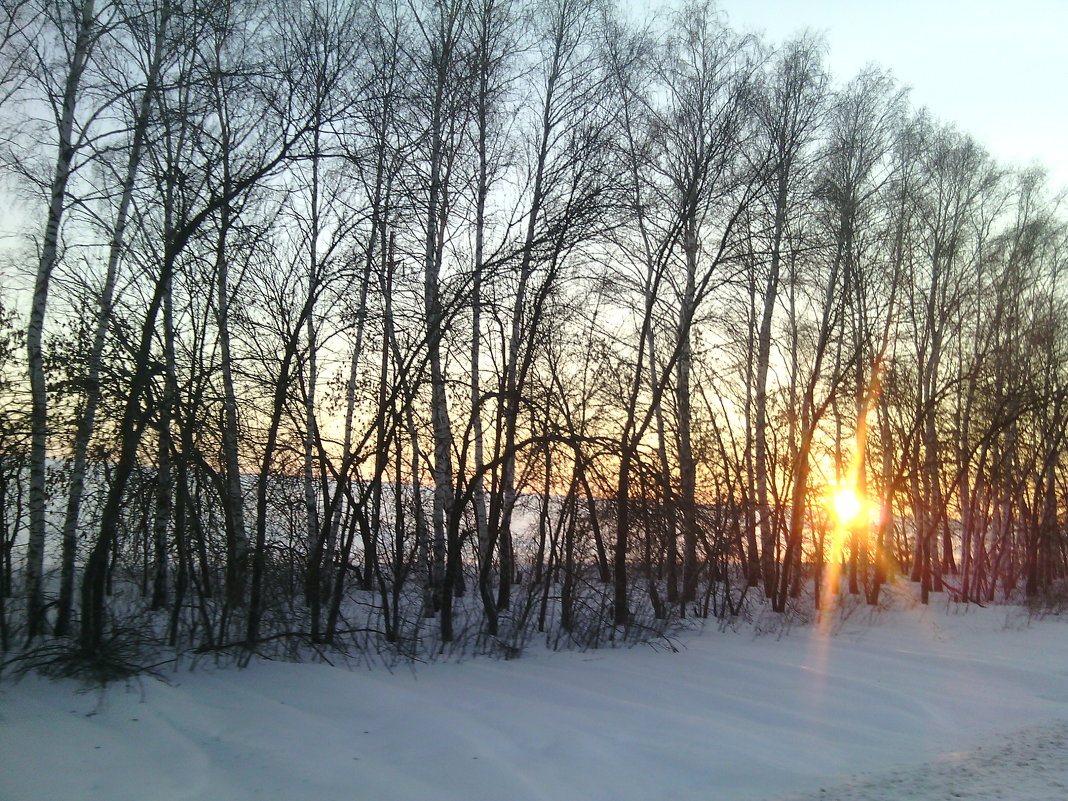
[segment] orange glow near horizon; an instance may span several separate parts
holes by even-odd
[[[836,491],[832,498],[832,503],[835,514],[839,522],[845,525],[849,525],[860,515],[864,505],[862,500],[857,494],[854,488],[850,486],[844,486]]]
[[[829,546],[826,552],[826,572],[821,592],[821,611],[829,611],[838,587],[842,563],[848,539],[868,536],[868,528],[879,508],[880,502],[876,499],[869,499],[864,492],[863,469],[869,431],[869,415],[876,403],[881,390],[880,365],[877,360],[858,415],[856,432],[851,445],[849,461],[842,471],[839,480],[827,488],[832,530]]]

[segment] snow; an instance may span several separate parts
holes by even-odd
[[[352,670],[320,664],[255,663],[245,670],[200,668],[107,689],[77,692],[77,684],[32,678],[0,685],[0,797],[3,801],[104,800],[463,801],[710,799],[714,801],[905,799],[1068,799],[1068,618],[1031,619],[1019,607],[976,608],[940,602],[875,613],[860,607],[831,624],[774,631],[774,617],[720,632],[713,628],[684,637],[675,653],[662,645],[582,653],[529,650],[520,660],[430,664],[396,670]]]
[[[977,747],[972,751],[947,754],[935,761],[917,766],[908,765],[867,775],[856,776],[813,794],[790,796],[786,801],[921,801],[932,799],[970,799],[974,801],[1060,801],[1068,797],[1068,766],[1064,763],[1068,748],[1068,723],[1061,721],[1052,725],[1036,727],[1009,736],[1000,734],[990,745]]]

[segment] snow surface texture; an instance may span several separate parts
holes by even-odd
[[[831,633],[815,627],[754,635],[754,627],[688,636],[677,652],[650,647],[582,653],[553,653],[531,649],[522,659],[426,665],[414,671],[350,671],[317,664],[257,663],[244,671],[199,669],[98,692],[77,693],[74,683],[29,679],[0,686],[0,798],[4,801],[304,801],[649,801],[663,799],[700,801],[975,799],[1068,799],[1068,619],[1029,620],[1021,609],[960,607],[943,603],[871,615],[861,607]]]
[[[1062,721],[1055,724],[1032,728],[1010,737],[1001,734],[991,746],[979,746],[972,751],[942,755],[940,760],[915,766],[902,766],[886,771],[857,776],[822,789],[817,793],[790,797],[784,801],[906,801],[926,801],[930,799],[970,799],[974,801],[1062,801],[1068,798],[1068,723]]]

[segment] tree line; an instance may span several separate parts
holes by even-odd
[[[827,74],[824,42],[808,34],[778,44],[735,31],[711,1],[683,0],[642,24],[608,1],[568,0],[1,0],[0,157],[7,191],[27,208],[26,231],[7,244],[0,326],[0,642],[5,652],[58,643],[83,659],[102,658],[132,636],[180,650],[264,650],[280,643],[423,654],[459,647],[509,654],[535,636],[577,648],[656,633],[681,617],[736,617],[765,602],[778,614],[846,592],[878,605],[881,587],[898,575],[964,602],[1055,593],[1065,576],[1067,345],[1062,274],[1068,252],[1064,211],[1040,167],[1001,166],[972,137],[909,103],[907,91],[878,66],[841,81]],[[858,519],[836,518],[828,501],[845,487],[861,499]]]

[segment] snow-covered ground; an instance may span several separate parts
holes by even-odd
[[[245,671],[204,669],[170,674],[169,685],[149,678],[125,688],[76,693],[76,685],[33,679],[0,685],[0,799],[7,801],[147,801],[159,799],[317,801],[564,801],[684,799],[707,801],[897,799],[1068,799],[1068,617],[1030,621],[1020,609],[959,607],[940,601],[927,608],[909,605],[874,617],[863,607],[828,631],[796,627],[785,636],[745,628],[687,636],[676,653],[662,647],[580,653],[528,652],[522,659],[425,665],[417,669],[353,671],[316,664],[257,663]]]

